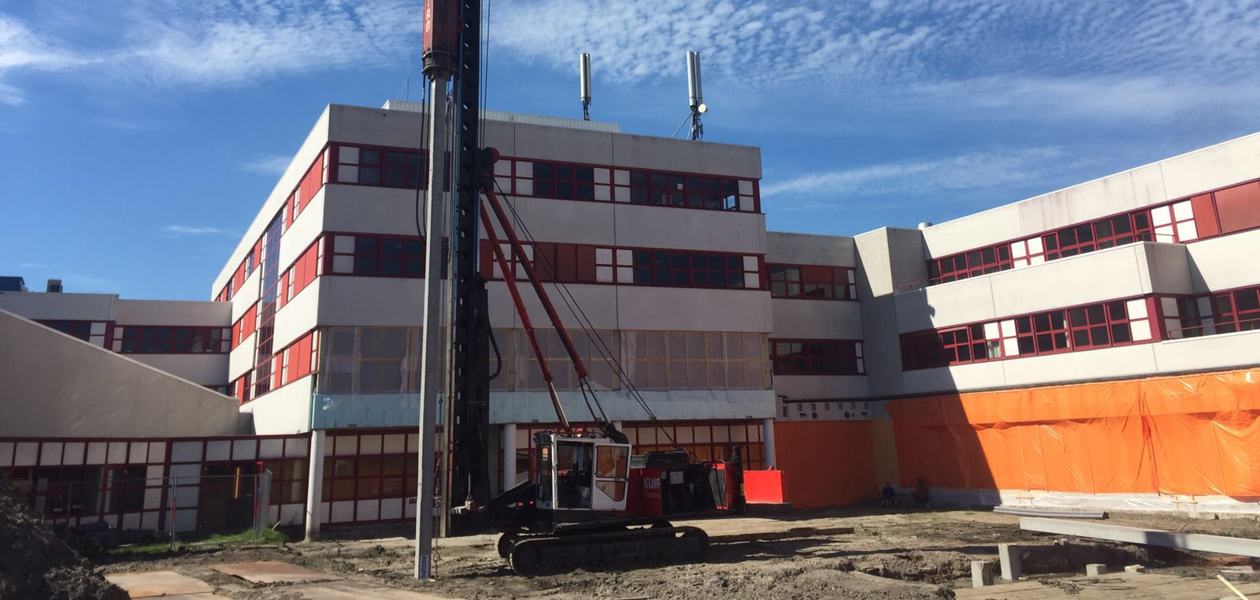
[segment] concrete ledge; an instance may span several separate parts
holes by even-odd
[[[1247,556],[1260,559],[1260,540],[1201,534],[1186,534],[1159,530],[1066,520],[1029,517],[1022,517],[1020,521],[1020,529],[1028,531],[1066,535],[1118,542],[1156,546],[1184,550],[1190,550]]]

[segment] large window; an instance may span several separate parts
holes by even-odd
[[[538,242],[523,245],[525,260],[531,260],[541,280],[571,283],[613,283],[624,285],[743,289],[761,289],[761,260],[759,256],[685,250],[616,248],[575,244]],[[490,243],[483,239],[480,257],[483,276],[490,278],[502,278],[502,274],[493,258]],[[508,244],[501,244],[501,250],[509,262],[514,278],[525,279],[525,272]]]
[[[63,333],[98,346],[105,346],[107,340],[113,336],[113,322],[103,321],[71,320],[35,320],[39,323]]]
[[[120,325],[115,327],[115,334],[121,341],[118,351],[125,354],[182,354],[223,353],[229,350],[231,328],[190,326]]]
[[[771,341],[771,357],[775,375],[856,375],[865,373],[861,342],[850,340],[796,339],[792,340],[775,339]]]
[[[330,394],[391,394],[418,392],[419,328],[391,327],[328,327],[320,336],[320,374],[317,393]]]
[[[337,174],[337,182],[377,186],[413,189],[423,189],[425,184],[424,178],[425,166],[420,158],[421,154],[418,150],[342,145],[338,145],[337,150],[338,161]]]
[[[1227,290],[1196,296],[1169,297],[1161,298],[1166,330],[1171,338],[1191,337],[1260,329],[1260,285],[1232,290]]]
[[[425,265],[425,244],[423,238],[413,237],[369,235],[352,235],[334,234],[325,237],[332,246],[331,259],[331,268],[324,271],[339,275],[346,274],[391,277],[423,277]]]
[[[766,266],[772,298],[783,298],[831,300],[857,300],[854,272],[853,268],[811,265],[768,264]]]
[[[903,369],[908,370],[931,368],[996,360],[1112,347],[1153,340],[1156,336],[1151,325],[1147,298],[1131,298],[1040,312],[981,323],[974,323],[904,334],[901,338]]]
[[[504,194],[571,200],[627,202],[637,204],[726,211],[755,212],[759,210],[755,180],[720,176],[637,169],[619,169],[608,166],[522,159],[501,158],[495,168],[497,185]]]

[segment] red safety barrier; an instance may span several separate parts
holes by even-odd
[[[746,501],[751,504],[779,504],[784,503],[784,498],[782,478],[782,471],[776,470],[746,470],[744,474],[745,496]]]

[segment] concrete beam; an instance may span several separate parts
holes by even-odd
[[[1189,534],[1150,529],[1065,520],[1030,517],[1022,517],[1019,524],[1022,530],[1090,538],[1111,541],[1156,546],[1184,550],[1202,551],[1260,558],[1260,540],[1201,534]]]

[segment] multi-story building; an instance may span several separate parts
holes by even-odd
[[[1260,245],[1260,133],[943,224],[912,229],[885,228],[852,237],[766,232],[759,191],[760,155],[756,148],[625,135],[613,124],[488,113],[484,142],[500,151],[495,181],[527,238],[528,259],[540,272],[591,371],[600,407],[643,450],[683,447],[700,459],[723,458],[740,447],[753,468],[779,467],[788,501],[805,506],[842,504],[869,498],[887,481],[904,488],[925,482],[941,502],[1061,504],[1256,512],[1258,441],[1260,273],[1251,259]],[[322,114],[212,285],[213,303],[132,302],[105,295],[0,293],[0,331],[6,338],[0,368],[31,373],[3,401],[55,398],[24,425],[0,427],[0,464],[52,518],[101,519],[126,527],[160,525],[167,506],[181,509],[176,528],[199,527],[226,518],[197,474],[273,472],[272,517],[287,522],[339,523],[404,519],[414,516],[423,240],[417,216],[422,178],[419,107],[392,101],[381,109],[330,105]],[[523,278],[519,263],[499,270],[484,239],[480,250],[496,349],[490,413],[496,489],[526,477],[532,433],[557,421],[503,277]],[[557,336],[528,290],[524,296],[571,421],[593,419]],[[92,493],[77,510],[48,482]],[[109,482],[137,473],[157,483],[133,490]],[[162,477],[183,478],[170,494]],[[104,413],[93,430],[82,423]]]

